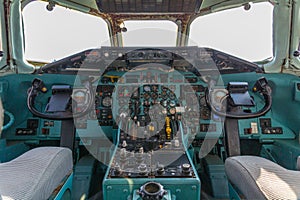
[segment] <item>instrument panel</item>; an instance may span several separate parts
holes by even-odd
[[[39,75],[44,81],[49,91],[56,83],[52,77],[60,76],[60,80],[57,84],[69,84],[73,90],[72,97],[74,108],[79,112],[85,108],[87,104],[88,89],[81,85],[74,84],[74,77],[80,76],[84,79],[91,79],[92,83],[94,103],[92,111],[86,116],[76,120],[76,128],[87,137],[97,137],[97,127],[102,127],[108,135],[116,131],[120,122],[125,118],[135,124],[142,127],[154,126],[154,130],[162,128],[167,116],[170,120],[180,121],[185,134],[189,134],[196,138],[203,138],[208,135],[214,137],[222,137],[223,119],[212,113],[206,101],[205,96],[210,79],[215,79],[217,89],[212,94],[217,101],[221,101],[226,94],[226,84],[233,80],[241,81],[241,74],[246,74],[248,78],[247,82],[252,86],[257,78],[256,72],[263,72],[256,65],[212,49],[191,47],[177,48],[145,49],[129,48],[110,48],[88,50],[49,64],[41,68]],[[239,120],[239,131],[242,138],[264,138],[268,139],[275,138],[294,138],[294,133],[274,118],[270,112],[265,117]],[[14,130],[13,138],[59,138],[62,124],[60,120],[48,120],[32,116],[26,121],[20,121]],[[51,95],[49,92],[40,96],[37,99],[40,111],[46,106]],[[251,93],[252,96],[258,99],[254,107],[246,108],[247,112],[255,112],[263,103],[256,94]],[[21,84],[25,87],[24,91],[29,88],[33,77],[29,77]],[[78,63],[82,63],[82,68],[78,68]],[[265,124],[264,121],[272,121]]]
[[[77,113],[84,112],[91,102],[90,112],[73,119],[76,130],[75,144],[78,149],[84,148],[97,159],[108,166],[103,181],[104,191],[113,195],[114,191],[107,189],[112,186],[118,190],[122,187],[124,192],[129,187],[139,188],[150,179],[162,184],[175,192],[178,187],[200,189],[201,184],[195,163],[200,164],[202,150],[224,155],[226,146],[224,132],[232,131],[224,126],[224,117],[215,113],[210,104],[214,104],[216,108],[221,107],[228,96],[237,94],[230,94],[226,85],[243,87],[253,104],[239,104],[236,108],[246,113],[254,113],[258,111],[264,106],[265,102],[262,96],[250,90],[261,75],[256,73],[262,71],[254,65],[214,50],[192,49],[175,50],[178,53],[143,49],[129,53],[112,48],[93,51],[87,51],[46,66],[42,68],[38,75],[24,75],[24,79],[14,84],[10,84],[17,80],[14,76],[8,76],[1,80],[0,85],[4,92],[9,93],[7,88],[11,88],[15,91],[26,91],[33,87],[32,80],[38,77],[48,90],[36,96],[35,107],[42,112],[51,112],[46,108],[54,101],[61,102],[61,97],[66,106],[58,111],[71,111]],[[36,116],[27,110],[16,117],[15,123],[11,128],[4,132],[6,140],[11,141],[24,140],[30,144],[37,145],[53,142],[57,143],[75,134],[70,127],[71,123],[66,123],[62,120],[50,119]],[[270,143],[278,139],[295,139],[295,133],[278,119],[277,112],[273,109],[262,116],[237,120],[234,132],[238,139],[245,139],[257,143]],[[5,106],[14,113],[18,113],[21,104],[11,105],[8,99],[14,96],[6,96],[4,100]],[[81,60],[85,66],[81,69],[77,68]],[[72,88],[72,95],[66,95],[66,87],[68,93]],[[267,79],[272,79],[272,75],[266,75]],[[275,101],[279,95],[275,93]],[[81,80],[76,85],[76,79]],[[242,88],[232,88],[237,91]],[[217,68],[210,68],[212,64]],[[23,96],[25,102],[26,92]],[[274,87],[274,81],[270,85]]]
[[[95,110],[96,118],[99,126],[112,126],[116,127],[125,118],[138,126],[145,127],[151,126],[154,132],[161,130],[167,116],[172,120],[178,120],[182,122],[183,127],[187,134],[197,135],[197,133],[218,132],[222,126],[219,118],[212,115],[205,99],[205,93],[207,89],[207,83],[199,77],[189,72],[180,74],[176,72],[166,72],[152,69],[151,72],[147,71],[136,71],[126,72],[121,77],[119,73],[107,75],[99,81],[95,87]],[[92,115],[81,122],[83,124],[90,120],[96,120]],[[116,77],[119,75],[117,82],[108,82],[112,77]],[[76,127],[85,129],[86,125],[80,125]],[[75,89],[76,93],[82,89]],[[86,105],[82,104],[83,108]]]

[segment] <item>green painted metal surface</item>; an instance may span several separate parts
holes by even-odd
[[[29,150],[29,146],[21,142],[13,145],[9,145],[8,147],[6,140],[4,139],[0,139],[0,163],[2,163],[10,161],[15,158],[21,155],[27,151]]]
[[[131,196],[134,191],[139,189],[142,185],[150,181],[156,182],[161,184],[164,188],[166,190],[170,191],[170,193],[176,196],[176,199],[184,199],[188,196],[190,200],[199,200],[200,198],[201,183],[197,173],[195,175],[195,177],[191,178],[131,178],[109,178],[110,165],[109,165],[104,178],[103,183],[103,194],[104,200],[125,199]],[[189,154],[189,153],[186,154],[191,164],[193,162]],[[117,144],[112,157],[113,158],[115,156],[117,149]],[[197,171],[193,163],[192,167],[195,172]],[[180,126],[182,135],[180,136],[183,137],[183,133],[182,126]],[[184,144],[185,152],[188,152],[186,145]],[[118,129],[118,135],[120,135],[120,129]],[[120,143],[117,139],[116,144]],[[112,159],[111,162],[114,160]]]
[[[268,74],[260,74],[248,73],[223,75],[222,78],[226,83],[230,81],[248,81],[251,88],[259,77],[264,76],[268,79],[273,91],[273,102],[272,111],[261,118],[270,118],[274,127],[280,126],[283,130],[283,134],[262,134],[258,125],[258,134],[244,134],[244,129],[250,127],[251,121],[259,125],[260,118],[243,120],[239,120],[239,130],[241,139],[258,140],[263,145],[261,156],[266,157],[289,169],[295,169],[296,159],[300,154],[299,136],[300,130],[300,91],[297,86],[300,82],[299,77],[293,75],[277,73],[289,69],[296,71],[300,69],[300,62],[298,58],[292,56],[294,50],[298,48],[300,35],[300,0],[274,0],[273,27],[273,51],[274,57],[270,63],[260,64]],[[73,85],[75,76],[71,75],[46,74],[42,75],[33,75],[35,68],[24,59],[24,38],[21,17],[21,10],[22,6],[20,0],[12,0],[11,4],[9,20],[10,29],[7,36],[5,31],[4,0],[0,0],[0,12],[2,43],[4,55],[0,61],[0,69],[7,65],[6,69],[10,69],[12,73],[20,73],[16,74],[6,75],[7,71],[3,72],[0,81],[0,96],[7,111],[13,113],[15,120],[11,127],[4,131],[0,139],[0,162],[6,162],[18,156],[28,150],[30,145],[37,145],[42,141],[49,141],[54,140],[59,141],[61,133],[61,121],[53,121],[53,126],[49,128],[49,135],[42,134],[43,125],[47,120],[34,117],[28,110],[26,105],[27,91],[34,77],[42,78],[49,90],[53,84],[68,84]],[[165,200],[185,199],[196,200],[200,198],[201,183],[199,178],[174,178],[170,179],[162,178],[134,178],[128,179],[108,178],[106,173],[103,183],[104,199],[110,200],[117,199],[131,199],[136,200],[140,198],[136,193],[140,186],[150,181],[161,183],[168,192],[165,196]],[[250,1],[240,0],[227,1],[221,0],[210,1],[206,0],[201,8],[209,8],[203,13],[206,14],[242,5]],[[36,135],[16,136],[16,130],[27,126],[27,119],[38,119],[39,128]],[[95,8],[95,1],[90,1],[92,5],[76,5],[82,1],[59,0],[61,5],[84,12],[90,12],[88,7]],[[72,191],[73,173],[67,181],[55,199],[60,200],[64,198],[64,192],[68,190]],[[88,131],[81,130],[86,137],[98,137],[97,124],[89,120],[88,125],[93,128]],[[40,109],[44,108],[47,101],[51,94],[47,93],[38,97],[36,106]],[[116,144],[116,131],[110,127],[104,127],[106,136],[114,139]],[[209,136],[214,137],[222,136],[222,127],[217,123],[217,129]],[[230,197],[234,199],[240,199],[234,189],[229,184]],[[259,95],[251,93],[257,100],[258,107],[263,106],[263,100]],[[193,158],[194,150],[190,150],[188,155],[191,163],[198,160]],[[197,139],[203,139],[207,135],[203,132],[197,132]],[[104,148],[99,151],[106,151],[110,153],[110,149]],[[8,52],[6,43],[10,45],[10,52]],[[7,60],[8,53],[12,59]],[[83,145],[82,140],[79,145]],[[197,167],[201,167],[198,162]]]
[[[175,179],[177,178],[171,179],[145,179],[141,178],[139,179],[117,179],[111,180],[105,179],[103,184],[104,198],[106,200],[125,199],[133,193],[133,191],[138,189],[144,184],[150,181],[154,181],[159,183],[164,186],[164,189],[171,191],[171,194],[175,195],[177,199],[186,199],[187,197],[191,200],[199,200],[200,196],[200,181],[196,179],[181,178]]]
[[[263,154],[262,156],[267,158],[288,169],[292,170],[296,170],[297,158],[300,154],[300,148],[299,141],[295,140],[276,140],[271,144],[267,144],[262,147],[269,153],[267,154]]]
[[[73,172],[67,179],[66,181],[54,199],[55,200],[70,200],[71,198],[71,194],[73,189],[72,186],[73,176]]]
[[[68,84],[72,85],[74,81],[74,76],[70,75],[56,75],[52,74],[38,75],[18,75],[11,75],[3,76],[0,80],[0,95],[5,109],[15,115],[15,121],[12,126],[3,132],[2,137],[11,140],[15,139],[22,140],[42,140],[59,139],[60,135],[61,122],[53,120],[55,126],[49,127],[50,131],[50,135],[44,135],[40,133],[44,123],[49,120],[34,118],[27,108],[26,103],[27,93],[25,92],[30,87],[32,79],[36,77],[43,79],[49,91],[53,84]],[[300,92],[297,88],[297,83],[300,82],[298,77],[286,74],[260,74],[246,73],[242,74],[222,75],[225,85],[227,81],[248,81],[250,88],[259,77],[264,76],[268,79],[273,89],[273,110],[260,118],[271,118],[274,126],[281,126],[283,129],[283,134],[279,135],[272,135],[258,134],[244,135],[244,128],[250,127],[251,122],[255,122],[259,125],[259,119],[248,119],[239,121],[240,127],[240,134],[242,138],[265,139],[293,139],[299,134],[300,128],[298,124],[300,120],[300,111],[299,100]],[[37,119],[40,125],[37,135],[29,136],[16,136],[15,132],[17,128],[26,127],[27,121],[24,119]],[[89,124],[90,130],[79,130],[80,133],[89,137],[98,136],[97,124]],[[50,92],[39,96],[37,100],[38,109],[41,109],[45,107],[48,99],[51,95]],[[259,95],[253,93],[252,95],[258,100],[257,103],[258,107],[263,106],[263,102]],[[214,134],[219,138],[222,127],[217,126],[217,131],[210,134]],[[105,131],[103,131],[112,135],[108,137],[112,137],[114,131],[112,129],[104,127]],[[205,133],[198,132],[197,137],[201,138],[205,138]],[[15,95],[18,95],[18,99],[14,99]],[[95,126],[95,131],[90,131],[94,128]],[[260,127],[258,127],[259,131],[260,133]],[[90,123],[95,123],[91,121]]]

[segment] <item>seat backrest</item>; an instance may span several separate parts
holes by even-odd
[[[251,156],[238,156],[227,158],[225,162],[225,171],[228,179],[231,184],[235,187],[248,199],[300,199],[300,172],[286,169],[275,163],[271,161],[261,157]]]
[[[72,151],[66,148],[56,147],[40,147],[29,151],[11,161],[0,164],[0,198],[4,199],[7,198],[12,199],[35,200],[47,199],[58,185],[62,182],[64,178],[68,176],[72,170],[73,166]]]

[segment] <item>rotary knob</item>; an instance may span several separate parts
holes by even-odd
[[[191,165],[187,163],[183,163],[185,164],[182,164],[181,169],[182,167],[182,173],[185,174],[189,174],[190,173],[190,169]]]
[[[140,164],[138,168],[139,172],[139,174],[143,175],[147,174],[147,168],[146,164],[142,163],[143,164]]]

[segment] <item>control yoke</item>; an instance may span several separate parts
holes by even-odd
[[[249,95],[248,90],[248,84],[243,82],[230,82],[227,87],[228,94],[224,96],[221,101],[219,107],[212,103],[217,101],[213,99],[212,90],[213,84],[211,83],[209,88],[206,93],[205,98],[206,96],[206,101],[213,113],[219,116],[235,119],[239,119],[256,118],[261,116],[267,113],[271,109],[272,103],[272,95],[271,97],[272,90],[267,81],[263,76],[262,78],[258,79],[252,89],[253,92],[257,92],[264,97],[265,104],[263,108],[258,111],[253,113],[249,112],[244,112],[246,111],[239,109],[235,109],[239,106],[254,106],[255,104],[253,98]],[[224,105],[226,101],[226,107]]]
[[[35,107],[35,98],[41,93],[45,93],[48,91],[44,83],[41,79],[35,78],[32,82],[32,86],[28,89],[27,106],[28,108],[35,116],[47,119],[58,120],[67,120],[84,116],[90,111],[93,105],[93,101],[94,97],[92,94],[92,87],[90,81],[86,81],[85,86],[87,89],[87,99],[88,104],[84,110],[80,111],[80,113],[76,113],[72,111],[72,103],[77,103],[73,101],[71,96],[72,94],[72,90],[71,86],[67,85],[56,85],[52,86],[52,94],[50,99],[46,107],[46,112],[38,111]]]

